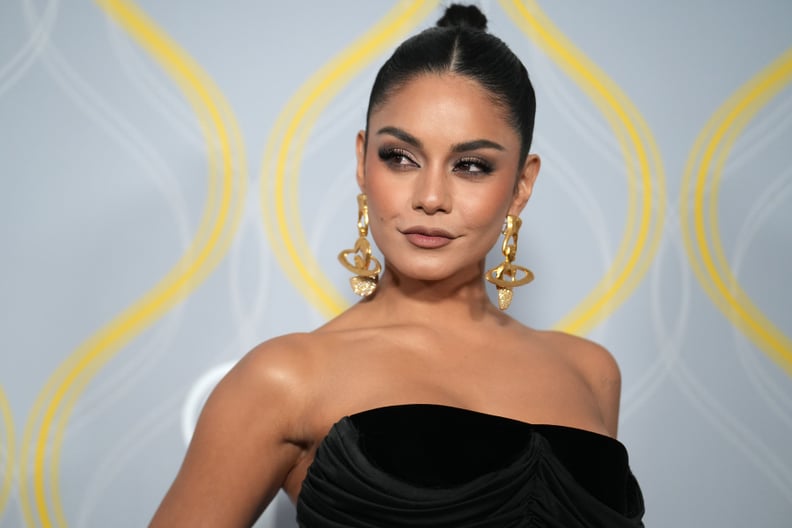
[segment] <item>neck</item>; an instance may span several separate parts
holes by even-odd
[[[436,324],[440,320],[457,322],[464,319],[479,320],[489,316],[501,316],[499,311],[488,298],[483,277],[483,262],[478,269],[466,274],[460,274],[444,280],[432,281],[417,280],[404,276],[386,265],[384,272],[380,279],[375,297],[370,300],[371,308],[380,307],[387,318],[392,321]]]

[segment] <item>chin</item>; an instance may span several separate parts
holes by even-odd
[[[473,272],[465,270],[455,269],[448,269],[447,267],[410,265],[402,267],[388,263],[392,272],[396,277],[411,280],[427,282],[437,282],[447,280],[468,280],[482,275],[477,266]]]

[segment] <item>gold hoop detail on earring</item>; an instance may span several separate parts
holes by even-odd
[[[371,253],[371,246],[367,239],[368,229],[368,211],[366,195],[362,193],[357,196],[358,208],[358,237],[353,248],[341,251],[338,256],[340,263],[347,269],[356,275],[349,280],[354,294],[364,297],[371,295],[376,289],[381,266],[379,262]],[[353,257],[351,262],[348,258]]]
[[[498,306],[500,310],[508,309],[513,297],[512,288],[530,283],[534,278],[534,274],[526,268],[513,263],[517,250],[518,233],[522,222],[519,217],[512,215],[507,215],[503,232],[504,238],[502,245],[502,252],[505,260],[498,266],[489,270],[485,274],[485,279],[496,285],[498,296]]]

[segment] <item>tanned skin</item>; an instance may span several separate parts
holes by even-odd
[[[247,354],[217,386],[204,408],[181,469],[151,523],[151,527],[250,527],[281,488],[295,501],[317,448],[333,424],[345,416],[373,408],[406,403],[442,404],[539,424],[558,424],[616,437],[620,394],[620,373],[612,356],[603,347],[572,335],[531,329],[496,308],[487,297],[483,277],[485,255],[497,242],[506,214],[519,214],[530,198],[541,162],[534,154],[521,162],[519,136],[487,92],[475,80],[451,74],[426,74],[409,81],[372,112],[367,131],[357,135],[357,182],[368,198],[371,233],[386,260],[375,296],[359,303],[314,332],[282,336],[263,343]]]

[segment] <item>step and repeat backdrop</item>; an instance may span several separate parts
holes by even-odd
[[[314,329],[355,301],[335,255],[356,237],[354,134],[364,126],[366,100],[377,68],[400,40],[436,22],[444,6],[434,1],[293,1],[7,0],[0,4],[0,179],[0,528],[145,526],[179,467],[200,408],[217,380],[251,347],[278,334]],[[792,3],[782,0],[669,2],[479,1],[490,20],[490,30],[508,43],[528,67],[539,98],[534,151],[544,159],[539,181],[524,215],[519,259],[538,279],[517,292],[509,313],[528,325],[583,334],[609,347],[622,366],[623,388],[620,434],[646,497],[648,527],[787,527],[792,514],[792,284]],[[280,495],[256,526],[294,528],[292,504]]]

